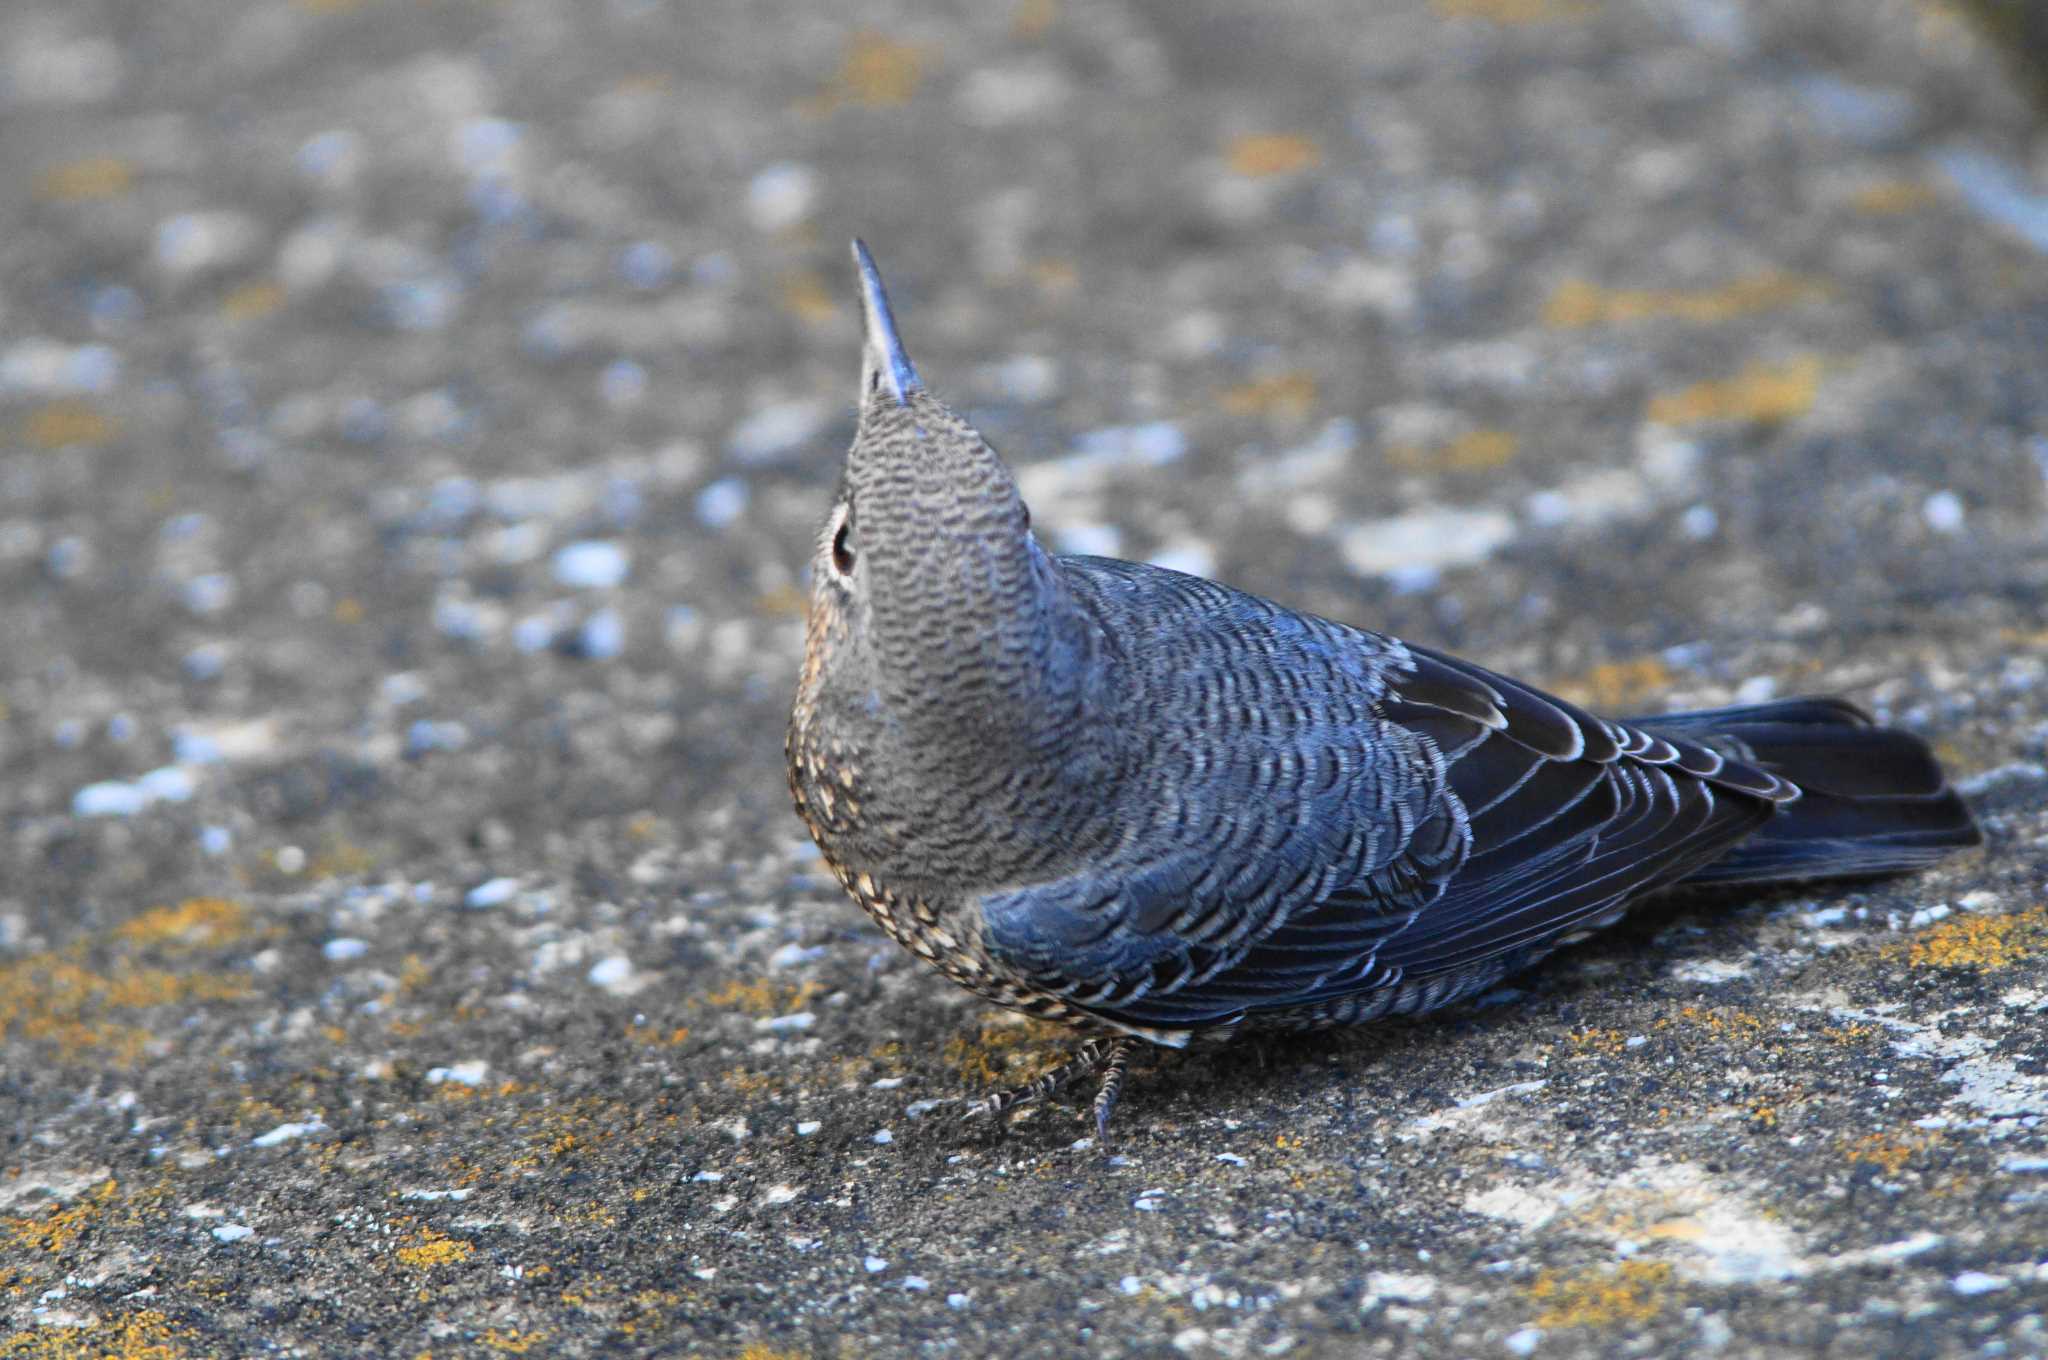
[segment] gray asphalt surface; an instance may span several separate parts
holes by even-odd
[[[0,32],[0,1356],[529,1355],[2039,1356],[2048,1350],[2048,814],[2048,135],[2021,78],[1955,11],[1898,0],[1410,0],[1380,6],[1031,0],[988,6],[14,0]],[[1934,740],[1980,808],[1990,844],[1918,879],[1669,902],[1447,1017],[1137,1069],[1106,1150],[1070,1100],[1027,1113],[1003,1141],[956,1124],[959,1102],[1049,1065],[1065,1041],[959,995],[881,937],[823,874],[788,804],[779,749],[801,645],[801,571],[850,429],[858,343],[846,238],[875,247],[923,375],[1013,458],[1045,536],[1069,548],[1154,559],[1464,654],[1615,711],[1840,690]]]

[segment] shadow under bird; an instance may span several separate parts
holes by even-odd
[[[1830,697],[1610,720],[1465,661],[1156,566],[1044,551],[1010,470],[977,431],[925,389],[902,344],[871,256],[855,242],[865,326],[857,434],[815,552],[805,658],[786,748],[794,804],[838,879],[890,936],[956,983],[996,1003],[1093,1035],[1068,1064],[976,1107],[993,1114],[1099,1071],[1093,1118],[1103,1134],[1137,1043],[1181,1047],[1257,1031],[1317,1029],[1444,1007],[1615,921],[1644,894],[1675,884],[1760,884],[1908,871],[1981,839],[1971,815],[1921,741]]]

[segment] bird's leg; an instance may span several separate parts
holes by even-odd
[[[999,1120],[1006,1111],[1047,1097],[1079,1077],[1109,1065],[1110,1071],[1104,1079],[1110,1105],[1115,1102],[1115,1089],[1121,1085],[1123,1067],[1128,1058],[1128,1050],[1119,1055],[1120,1047],[1133,1041],[1121,1038],[1094,1038],[1082,1044],[1073,1056],[1026,1084],[1001,1091],[971,1105],[965,1113],[969,1118],[986,1114]],[[1106,1107],[1101,1117],[1106,1119]]]
[[[1106,1144],[1109,1121],[1119,1098],[1129,1060],[1136,1051],[1138,1040],[1129,1036],[1120,1036],[1110,1042],[1108,1051],[1102,1063],[1101,1081],[1092,1108],[1099,1143]]]

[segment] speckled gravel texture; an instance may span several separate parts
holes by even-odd
[[[2020,75],[1950,8],[1893,0],[1001,1],[980,5],[351,0],[12,0],[0,10],[0,1356],[1675,1356],[2042,1356],[2048,1341],[2048,133]],[[1989,844],[1910,880],[1666,902],[1454,1014],[1280,1046],[1141,1061],[1106,1149],[1072,1097],[1023,1114],[1004,1139],[957,1122],[961,1101],[1051,1064],[1065,1041],[973,1002],[887,943],[823,873],[787,803],[780,744],[801,647],[802,571],[850,430],[858,344],[845,241],[872,243],[925,376],[1010,455],[1051,543],[1161,561],[1464,654],[1614,710],[1843,690],[1932,740],[1974,796]]]

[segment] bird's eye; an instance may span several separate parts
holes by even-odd
[[[840,523],[832,541],[832,560],[834,568],[841,577],[851,577],[855,564],[855,552],[851,537],[851,517],[850,512]]]

